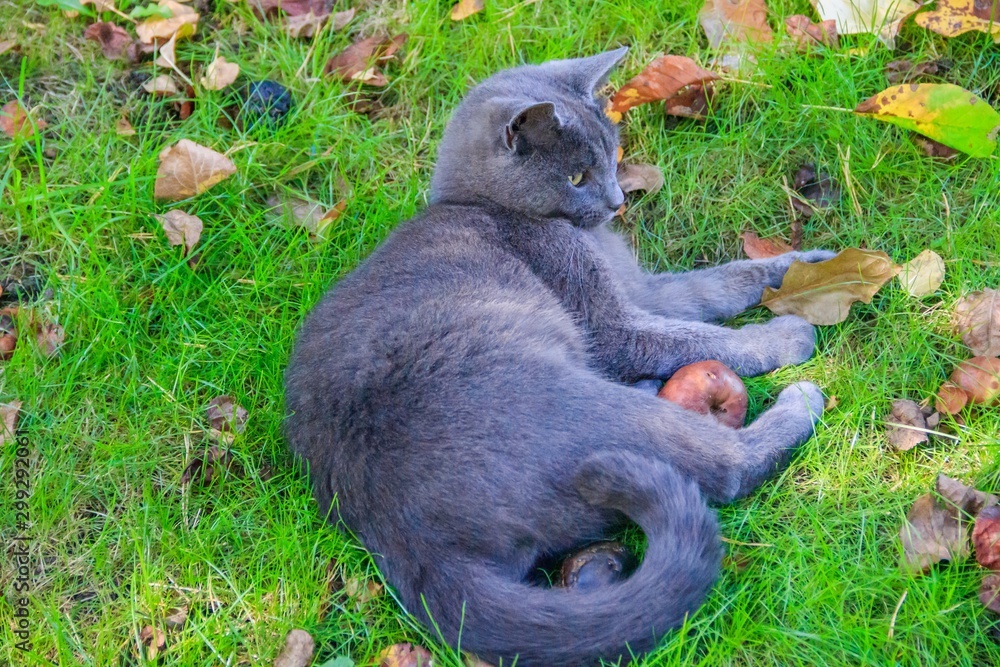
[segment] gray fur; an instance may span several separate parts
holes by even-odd
[[[717,358],[747,376],[807,360],[814,351],[814,328],[796,316],[733,330],[706,322],[724,320],[758,302],[765,285],[777,286],[791,261],[826,259],[828,252],[795,253],[675,275],[640,270],[623,240],[606,226],[623,197],[615,181],[617,135],[592,92],[624,53],[624,49],[581,60],[560,61],[501,72],[472,90],[456,111],[442,139],[428,209],[400,226],[371,256],[330,291],[304,322],[287,373],[288,436],[293,450],[308,461],[316,496],[324,512],[335,502],[339,515],[371,552],[408,611],[440,630],[445,640],[495,663],[553,667],[587,664],[647,650],[698,607],[717,576],[721,552],[715,519],[703,500],[726,503],[749,493],[786,464],[792,450],[810,437],[824,405],[815,385],[800,382],[781,392],[774,406],[745,429],[735,430],[626,385],[652,378],[667,378],[683,364]],[[537,564],[611,534],[629,518],[645,531],[649,545],[642,564],[629,580],[591,591],[554,589],[530,583]],[[578,188],[567,177],[583,170],[589,174]]]

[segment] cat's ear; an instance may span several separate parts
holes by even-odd
[[[504,128],[504,143],[507,149],[513,151],[525,150],[528,146],[538,147],[547,145],[557,140],[557,132],[560,122],[555,110],[555,105],[551,102],[541,102],[522,108],[516,112]]]
[[[576,89],[585,94],[590,95],[607,83],[610,74],[628,52],[628,46],[619,48],[589,57],[562,61],[564,76],[568,77]]]

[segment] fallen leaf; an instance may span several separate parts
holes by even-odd
[[[908,451],[917,445],[928,441],[926,418],[918,405],[913,401],[901,399],[893,401],[890,413],[886,420],[886,438],[896,451]]]
[[[431,654],[423,647],[406,643],[400,643],[388,647],[379,653],[376,659],[377,667],[433,667],[434,663]]]
[[[715,96],[716,89],[711,85],[691,84],[683,88],[674,96],[664,101],[664,109],[666,114],[696,119],[702,119],[709,108],[712,100]]]
[[[961,152],[938,142],[915,133],[910,132],[910,139],[919,147],[926,156],[933,158],[938,158],[944,160],[952,160],[961,154]]]
[[[987,609],[1000,614],[1000,575],[996,574],[987,574],[983,578],[978,597],[980,601]]]
[[[100,43],[103,55],[107,58],[113,60],[126,59],[126,51],[133,42],[132,37],[122,28],[112,22],[98,22],[87,27],[84,33],[84,38]]]
[[[453,6],[450,13],[450,17],[452,21],[460,21],[483,10],[485,6],[485,0],[459,0],[459,2]]]
[[[0,40],[0,55],[2,55],[8,51],[16,51],[20,49],[20,46],[16,42],[9,40]]]
[[[195,143],[187,139],[182,139],[176,144],[163,150],[159,156],[160,164],[157,173],[153,196],[157,199],[179,200],[199,194],[225,179],[236,172],[236,167],[227,157],[213,150]]]
[[[322,27],[329,17],[329,13],[317,15],[311,11],[306,14],[286,18],[283,24],[285,32],[291,37],[296,38],[305,38],[312,37],[319,32]]]
[[[171,76],[167,74],[163,74],[149,80],[142,84],[143,89],[148,93],[164,97],[174,96],[180,93],[176,83]]]
[[[203,229],[203,222],[196,216],[190,215],[178,209],[174,209],[162,215],[155,215],[163,229],[171,246],[185,245],[185,254],[190,254],[193,248],[198,242]]]
[[[284,647],[273,663],[273,667],[306,667],[311,661],[314,652],[315,644],[313,639],[306,631],[299,629],[293,629],[287,634]]]
[[[890,48],[894,48],[895,38],[898,34],[902,23],[906,18],[922,7],[911,0],[810,0],[822,20],[835,20],[838,35],[849,35],[865,33],[877,34],[882,42]]]
[[[951,84],[909,84],[888,89],[859,104],[855,109],[855,113],[884,121],[919,133],[952,148],[962,151],[975,157],[989,157],[994,151],[1000,126],[1000,114],[987,103],[962,87]]]
[[[356,610],[361,611],[370,601],[375,599],[380,596],[383,590],[382,584],[369,580],[361,579],[352,577],[345,580],[343,589],[344,593],[350,600],[354,601]]]
[[[753,259],[764,259],[777,256],[792,251],[793,247],[780,239],[776,238],[761,238],[752,231],[745,231],[739,236],[743,241],[743,249],[748,258]]]
[[[976,356],[1000,357],[1000,291],[988,288],[981,291],[974,292],[959,300],[954,307],[952,318],[952,325],[961,336],[963,343],[969,347]]]
[[[995,43],[1000,43],[1000,5],[992,0],[938,0],[934,10],[917,14],[914,21],[922,27],[947,37],[954,37],[972,31],[978,31],[991,35]]]
[[[617,182],[624,193],[642,190],[652,194],[660,190],[665,183],[662,171],[659,167],[648,164],[619,164],[617,171]]]
[[[212,445],[205,451],[204,455],[191,460],[182,473],[180,481],[181,486],[193,481],[199,482],[203,486],[208,486],[217,478],[221,477],[224,472],[232,472],[234,476],[239,477],[243,476],[243,470],[230,452],[216,445]]]
[[[1000,506],[992,505],[982,509],[976,517],[972,535],[972,539],[977,561],[982,566],[995,571],[1000,571]]]
[[[136,131],[129,121],[127,117],[123,116],[118,119],[115,125],[115,131],[118,136],[135,136]]]
[[[179,630],[184,627],[188,614],[188,609],[187,604],[173,609],[169,613],[165,618],[164,623],[167,629],[172,630]]]
[[[195,33],[200,16],[195,10],[174,0],[160,0],[158,4],[162,8],[170,9],[171,14],[170,18],[162,18],[158,16],[151,17],[136,25],[136,32],[140,43],[147,45],[162,44],[171,39],[177,40],[189,37]]]
[[[620,122],[623,113],[636,106],[658,100],[669,101],[689,86],[698,85],[705,86],[718,79],[718,75],[702,68],[689,58],[673,55],[665,55],[655,59],[636,76],[618,90],[610,101],[607,114],[615,123]]]
[[[2,447],[8,442],[14,442],[16,435],[16,429],[19,411],[22,405],[21,400],[13,400],[7,403],[0,403],[0,447]]]
[[[960,363],[950,376],[950,382],[962,389],[966,394],[971,402],[978,404],[993,404],[1000,396],[1000,358],[992,357],[978,356]]]
[[[0,130],[9,137],[15,139],[27,139],[34,136],[36,129],[41,130],[48,126],[44,119],[32,119],[28,113],[18,101],[14,100],[4,105],[0,110]]]
[[[818,45],[837,49],[839,42],[835,21],[831,19],[814,24],[806,15],[794,15],[785,19],[786,32],[800,51],[808,51]]]
[[[271,16],[280,12],[289,17],[295,17],[305,15],[311,12],[317,16],[329,13],[329,7],[330,3],[326,0],[249,0],[252,9],[261,17]]]
[[[346,200],[341,200],[331,208],[317,221],[315,236],[321,239],[326,238],[326,234],[331,225],[340,217],[346,208],[347,204]]]
[[[923,297],[934,293],[940,286],[943,281],[945,273],[945,264],[942,258],[932,250],[926,249],[919,254],[913,259],[902,265],[899,275],[899,279],[904,289],[911,295],[917,297]]]
[[[239,65],[234,63],[229,63],[223,56],[217,56],[209,65],[206,70],[205,76],[201,77],[201,85],[209,90],[220,90],[234,83],[238,76],[240,71]]]
[[[147,659],[151,661],[155,661],[158,655],[166,646],[166,635],[160,630],[151,626],[146,626],[142,628],[139,636],[140,640],[147,649]]]
[[[905,561],[910,568],[920,571],[925,571],[934,564],[943,560],[952,561],[963,559],[969,555],[970,547],[967,525],[963,518],[961,509],[953,504],[940,502],[933,494],[926,494],[919,497],[913,504],[899,533],[903,545]]]
[[[0,360],[8,360],[13,357],[17,345],[18,335],[17,328],[14,322],[12,315],[5,310],[0,310]],[[0,289],[0,294],[2,294],[2,289]]]
[[[335,75],[345,82],[357,81],[372,86],[385,86],[388,82],[386,76],[379,70],[379,66],[391,59],[406,40],[408,36],[404,33],[391,37],[376,35],[353,44],[329,59],[323,73]]]
[[[886,64],[884,70],[886,77],[890,84],[899,84],[908,83],[926,74],[937,74],[939,69],[937,61],[932,60],[926,61],[922,61],[915,63],[907,59],[898,59],[890,62]]]
[[[49,358],[57,356],[58,353],[65,340],[65,333],[63,327],[57,323],[45,322],[37,322],[35,332],[36,342],[40,351]]]
[[[976,517],[983,508],[997,505],[1000,500],[996,495],[983,492],[967,486],[955,479],[939,473],[936,479],[935,486],[937,493],[971,517]]]
[[[857,301],[869,303],[881,286],[898,272],[898,267],[882,252],[850,248],[842,251],[832,259],[816,263],[793,262],[786,273],[779,289],[766,288],[760,303],[778,315],[791,314],[797,315],[816,325],[831,325],[844,321],[848,316],[851,304]]]
[[[210,401],[206,409],[206,413],[212,430],[221,433],[231,432],[240,433],[244,431],[248,415],[248,411],[234,402],[230,396],[223,395],[214,398]]]
[[[967,405],[969,398],[966,392],[952,382],[944,382],[939,389],[935,402],[935,409],[942,414],[957,414]]]
[[[705,33],[711,48],[717,49],[724,44],[738,42],[770,42],[774,35],[767,21],[767,8],[764,0],[707,0],[699,13],[699,21]]]
[[[841,189],[828,173],[821,170],[817,171],[815,165],[807,164],[799,168],[793,178],[793,186],[800,197],[791,197],[791,203],[793,208],[806,217],[810,217],[817,211],[822,211],[830,208],[839,202],[841,195]]]

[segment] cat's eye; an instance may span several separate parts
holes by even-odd
[[[579,186],[582,181],[584,177],[584,173],[581,172],[568,177],[569,182],[574,186]]]

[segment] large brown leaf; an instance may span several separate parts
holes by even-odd
[[[953,309],[952,323],[966,345],[978,356],[1000,356],[1000,290],[986,289],[968,295],[959,301]]]
[[[86,39],[98,42],[105,57],[112,60],[127,59],[127,49],[133,43],[133,39],[124,29],[111,22],[97,22],[87,27],[84,33]]]
[[[913,504],[899,533],[904,549],[904,557],[908,566],[915,570],[925,571],[934,564],[943,560],[953,561],[962,559],[968,556],[970,552],[968,525],[960,508],[949,502],[941,502],[932,494],[926,494],[919,497]]]
[[[718,75],[702,68],[690,58],[673,55],[666,55],[657,58],[615,93],[609,104],[608,115],[615,123],[620,122],[623,113],[636,106],[658,100],[668,101],[687,91],[689,86],[704,86],[718,79]]]
[[[358,81],[371,86],[385,86],[388,82],[387,77],[380,71],[379,66],[391,59],[406,40],[408,36],[404,33],[391,37],[376,35],[352,44],[343,51],[330,58],[325,67],[324,72],[336,76],[345,82]]]
[[[213,150],[183,138],[177,144],[162,151],[159,156],[160,163],[157,173],[154,191],[155,198],[175,201],[199,194],[236,172],[236,167],[227,157]]]
[[[786,274],[779,289],[766,288],[760,303],[779,315],[791,314],[800,316],[815,325],[831,325],[844,321],[848,316],[851,304],[857,301],[869,303],[876,292],[899,271],[899,267],[883,252],[850,248],[842,251],[835,257],[824,262],[812,263],[793,262]]]
[[[742,42],[770,42],[774,35],[767,21],[767,7],[764,0],[707,0],[699,14],[699,21],[706,34],[710,46],[716,49],[727,43]]]

